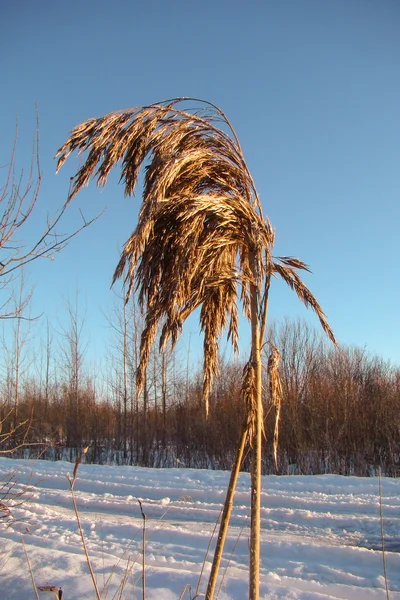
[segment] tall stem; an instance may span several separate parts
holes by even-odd
[[[206,593],[205,600],[212,600],[214,593],[217,581],[220,564],[224,547],[232,510],[234,493],[235,491],[248,435],[248,420],[246,416],[242,429],[236,454],[234,463],[232,467],[230,479],[222,514],[220,527],[215,551],[210,575]]]
[[[252,341],[252,361],[255,374],[255,383],[253,405],[252,409],[254,412],[254,427],[252,443],[251,488],[251,518],[250,541],[250,562],[249,585],[249,600],[259,600],[260,547],[260,525],[261,491],[262,427],[262,385],[261,350],[260,330],[258,304],[257,273],[254,254],[252,253],[250,257],[250,264],[254,279],[250,289],[251,299],[251,319]]]

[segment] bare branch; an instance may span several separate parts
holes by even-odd
[[[15,172],[18,132],[17,122],[13,146],[8,164],[4,167],[6,172],[4,185],[0,187],[0,224],[0,290],[8,289],[14,279],[15,274],[24,266],[39,258],[47,258],[53,260],[53,255],[65,248],[68,243],[77,235],[89,226],[101,216],[105,209],[92,218],[87,220],[80,211],[82,224],[70,233],[61,233],[58,229],[68,205],[67,201],[52,217],[48,218],[41,232],[33,243],[26,244],[22,241],[23,237],[24,227],[37,206],[39,193],[42,180],[42,175],[39,158],[39,126],[37,117],[37,131],[32,150],[31,161],[27,177],[22,169],[17,176]],[[0,308],[0,318],[14,318],[21,315],[8,309],[8,300]]]

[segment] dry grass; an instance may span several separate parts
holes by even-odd
[[[268,370],[270,393],[270,399],[276,410],[274,436],[274,441],[273,446],[276,471],[278,471],[278,447],[279,427],[282,393],[282,386],[279,371],[280,355],[279,351],[274,344],[270,341],[271,351],[268,361]]]
[[[126,196],[134,193],[140,169],[145,166],[143,200],[136,228],[126,243],[112,281],[124,275],[127,286],[127,300],[134,289],[138,290],[140,304],[146,314],[137,377],[138,392],[142,389],[146,367],[160,323],[162,327],[159,343],[162,350],[170,339],[175,344],[182,330],[183,321],[200,306],[200,327],[204,333],[204,376],[203,389],[206,412],[208,412],[208,399],[214,376],[218,371],[218,345],[221,334],[226,328],[234,349],[238,350],[238,300],[242,302],[244,313],[250,318],[250,286],[253,282],[261,294],[264,281],[274,275],[280,275],[307,305],[315,310],[325,331],[334,340],[333,334],[317,301],[301,281],[297,271],[308,267],[297,259],[286,257],[273,261],[271,255],[275,235],[269,221],[264,219],[259,198],[236,135],[227,118],[221,110],[208,102],[198,101],[196,109],[180,108],[185,99],[177,99],[157,104],[111,113],[100,118],[91,119],[77,126],[57,153],[59,169],[73,151],[89,153],[74,178],[68,202],[94,177],[98,186],[104,186],[113,167],[122,163],[121,174]],[[250,255],[254,255],[256,275],[250,264]],[[260,315],[264,309],[260,301]]]
[[[89,153],[73,180],[68,202],[94,177],[100,186],[104,186],[113,167],[122,162],[121,178],[127,196],[134,193],[140,170],[145,165],[143,199],[136,228],[126,243],[112,280],[123,277],[127,290],[126,301],[135,289],[145,317],[136,380],[137,394],[142,391],[150,353],[160,327],[159,347],[163,351],[169,342],[174,347],[187,317],[196,309],[200,308],[200,325],[204,335],[203,393],[206,416],[209,408],[209,397],[214,377],[218,371],[219,336],[226,330],[235,352],[238,348],[239,302],[251,324],[252,338],[251,357],[244,377],[243,394],[248,408],[243,447],[248,433],[252,448],[250,562],[249,599],[259,600],[261,460],[262,414],[261,352],[266,321],[271,276],[281,276],[304,303],[315,311],[323,328],[334,343],[335,338],[317,301],[301,280],[298,270],[309,270],[306,264],[293,257],[272,258],[274,233],[270,223],[263,215],[260,201],[236,134],[223,112],[211,103],[196,100],[200,108],[180,110],[181,103],[189,99],[176,99],[152,105],[113,113],[78,125],[58,152],[58,170],[73,151]],[[232,477],[221,528],[225,528],[229,520],[229,507],[236,483]],[[276,458],[279,408],[276,394],[277,418],[275,452]],[[273,382],[277,376],[277,368],[270,371]],[[209,589],[206,596],[212,599],[214,591]],[[222,551],[224,536],[220,533]]]
[[[78,468],[81,463],[83,458],[86,454],[88,450],[88,447],[85,447],[82,452],[77,458],[75,463],[72,478],[68,474],[67,478],[70,486],[71,496],[79,533],[81,538],[82,544],[84,551],[86,560],[89,570],[90,574],[93,584],[94,590],[97,600],[101,600],[101,598],[88,550],[79,512],[77,505],[74,488],[77,477]]]

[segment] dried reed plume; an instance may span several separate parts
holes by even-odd
[[[249,600],[259,600],[260,560],[260,515],[262,444],[262,385],[261,352],[266,323],[269,287],[272,276],[281,276],[304,303],[315,311],[325,332],[335,341],[322,309],[298,275],[298,270],[309,270],[303,262],[291,257],[272,258],[274,235],[270,222],[264,219],[260,202],[237,137],[224,113],[212,103],[197,101],[202,108],[181,110],[179,104],[190,99],[176,99],[157,104],[108,114],[101,118],[89,120],[76,127],[58,153],[58,170],[72,151],[89,152],[86,160],[73,179],[68,202],[94,177],[100,186],[104,186],[113,167],[122,161],[121,179],[127,196],[134,193],[140,170],[145,165],[143,199],[136,228],[126,243],[112,281],[123,276],[127,287],[126,301],[135,290],[145,316],[136,381],[138,394],[142,389],[150,352],[161,325],[159,345],[162,351],[169,341],[174,347],[187,317],[199,307],[201,328],[204,333],[204,364],[203,391],[206,414],[213,379],[218,370],[218,351],[220,336],[225,329],[235,351],[238,347],[239,301],[251,325],[252,346],[250,361],[244,377],[243,393],[247,408],[246,421],[241,435],[224,509],[218,543],[205,599],[212,600],[234,491],[246,439],[250,439],[252,451]]]
[[[276,470],[278,471],[278,446],[279,426],[281,406],[282,390],[282,386],[279,371],[280,354],[279,351],[273,343],[269,341],[271,348],[271,352],[268,361],[267,371],[268,370],[269,381],[270,399],[276,409],[274,436],[273,448],[274,450],[274,457]]]
[[[241,301],[245,315],[250,318],[250,298],[252,284],[260,298],[258,305],[260,319],[265,307],[261,299],[264,282],[272,275],[280,275],[306,304],[315,310],[325,331],[333,341],[333,334],[318,303],[302,282],[297,271],[308,267],[297,259],[285,257],[273,262],[271,257],[274,235],[271,225],[263,216],[260,202],[237,137],[227,118],[219,108],[208,102],[196,101],[198,109],[180,109],[181,104],[189,99],[180,98],[148,106],[114,112],[99,118],[90,119],[74,128],[70,136],[58,152],[57,171],[73,151],[88,152],[86,160],[73,179],[68,202],[92,179],[97,179],[97,185],[105,186],[112,168],[122,162],[121,178],[127,195],[133,195],[141,167],[145,167],[143,199],[136,228],[127,241],[114,274],[113,282],[122,275],[127,285],[127,301],[133,290],[138,291],[140,304],[145,314],[145,325],[141,340],[140,361],[137,374],[137,389],[141,391],[151,349],[161,324],[160,349],[164,349],[168,341],[175,345],[187,317],[200,306],[200,327],[204,333],[204,371],[203,390],[206,412],[213,378],[218,371],[218,350],[220,336],[225,329],[234,349],[238,350],[238,302]]]

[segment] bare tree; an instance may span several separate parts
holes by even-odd
[[[32,242],[28,243],[24,240],[25,227],[38,205],[42,176],[39,158],[39,127],[37,131],[32,151],[31,163],[27,175],[22,169],[17,175],[16,170],[16,155],[18,136],[18,126],[17,124],[13,147],[8,162],[0,168],[4,172],[3,183],[0,183],[0,299],[0,319],[14,318],[22,313],[29,302],[30,298],[29,293],[18,307],[12,306],[10,289],[10,285],[22,267],[39,258],[53,259],[54,254],[62,250],[68,244],[70,240],[96,220],[99,215],[87,221],[81,212],[81,223],[72,233],[60,233],[59,228],[68,206],[66,201],[52,217],[48,217]]]
[[[23,434],[24,440],[28,434],[24,429],[27,422],[30,427],[31,419],[18,423],[18,410],[19,402],[21,354],[24,343],[22,331],[22,321],[32,318],[26,316],[25,312],[31,300],[31,291],[22,295],[23,285],[22,268],[35,260],[41,258],[53,259],[55,253],[61,251],[71,239],[97,219],[99,215],[87,221],[80,212],[81,222],[75,230],[70,233],[62,233],[58,230],[68,206],[66,202],[52,215],[46,218],[33,240],[29,241],[27,225],[38,206],[42,175],[39,158],[39,129],[37,120],[37,129],[32,151],[31,162],[27,172],[16,170],[16,155],[18,136],[18,122],[17,124],[13,147],[7,163],[0,166],[0,170],[5,174],[0,185],[0,320],[15,319],[16,323],[14,334],[15,347],[14,376],[14,413],[11,428],[12,432],[4,432],[0,441],[4,442],[14,437],[16,432]],[[17,277],[22,277],[16,302],[13,290]]]
[[[81,397],[81,392],[83,388],[84,378],[83,368],[84,366],[84,356],[86,352],[88,344],[88,340],[84,338],[85,315],[81,316],[79,308],[79,300],[77,291],[74,306],[69,300],[67,303],[67,310],[69,323],[65,326],[61,325],[62,342],[60,346],[60,368],[64,373],[64,388],[67,401],[67,434],[66,443],[71,449],[80,445],[81,441],[82,421],[83,415]]]
[[[44,375],[41,368],[41,383],[43,383],[44,409],[44,418],[46,422],[47,417],[47,413],[49,405],[50,393],[51,381],[52,357],[52,334],[48,320],[46,322],[46,335],[44,351]],[[43,345],[41,350],[43,353]]]
[[[14,321],[13,342],[13,367],[14,401],[13,414],[14,420],[13,425],[14,429],[17,425],[19,417],[19,405],[21,376],[23,373],[24,351],[27,343],[30,329],[30,319],[28,318],[27,328],[23,328],[24,311],[28,305],[33,292],[25,294],[24,289],[25,284],[23,271],[21,271],[19,281],[20,283],[17,297],[15,303],[15,310],[16,317]]]

